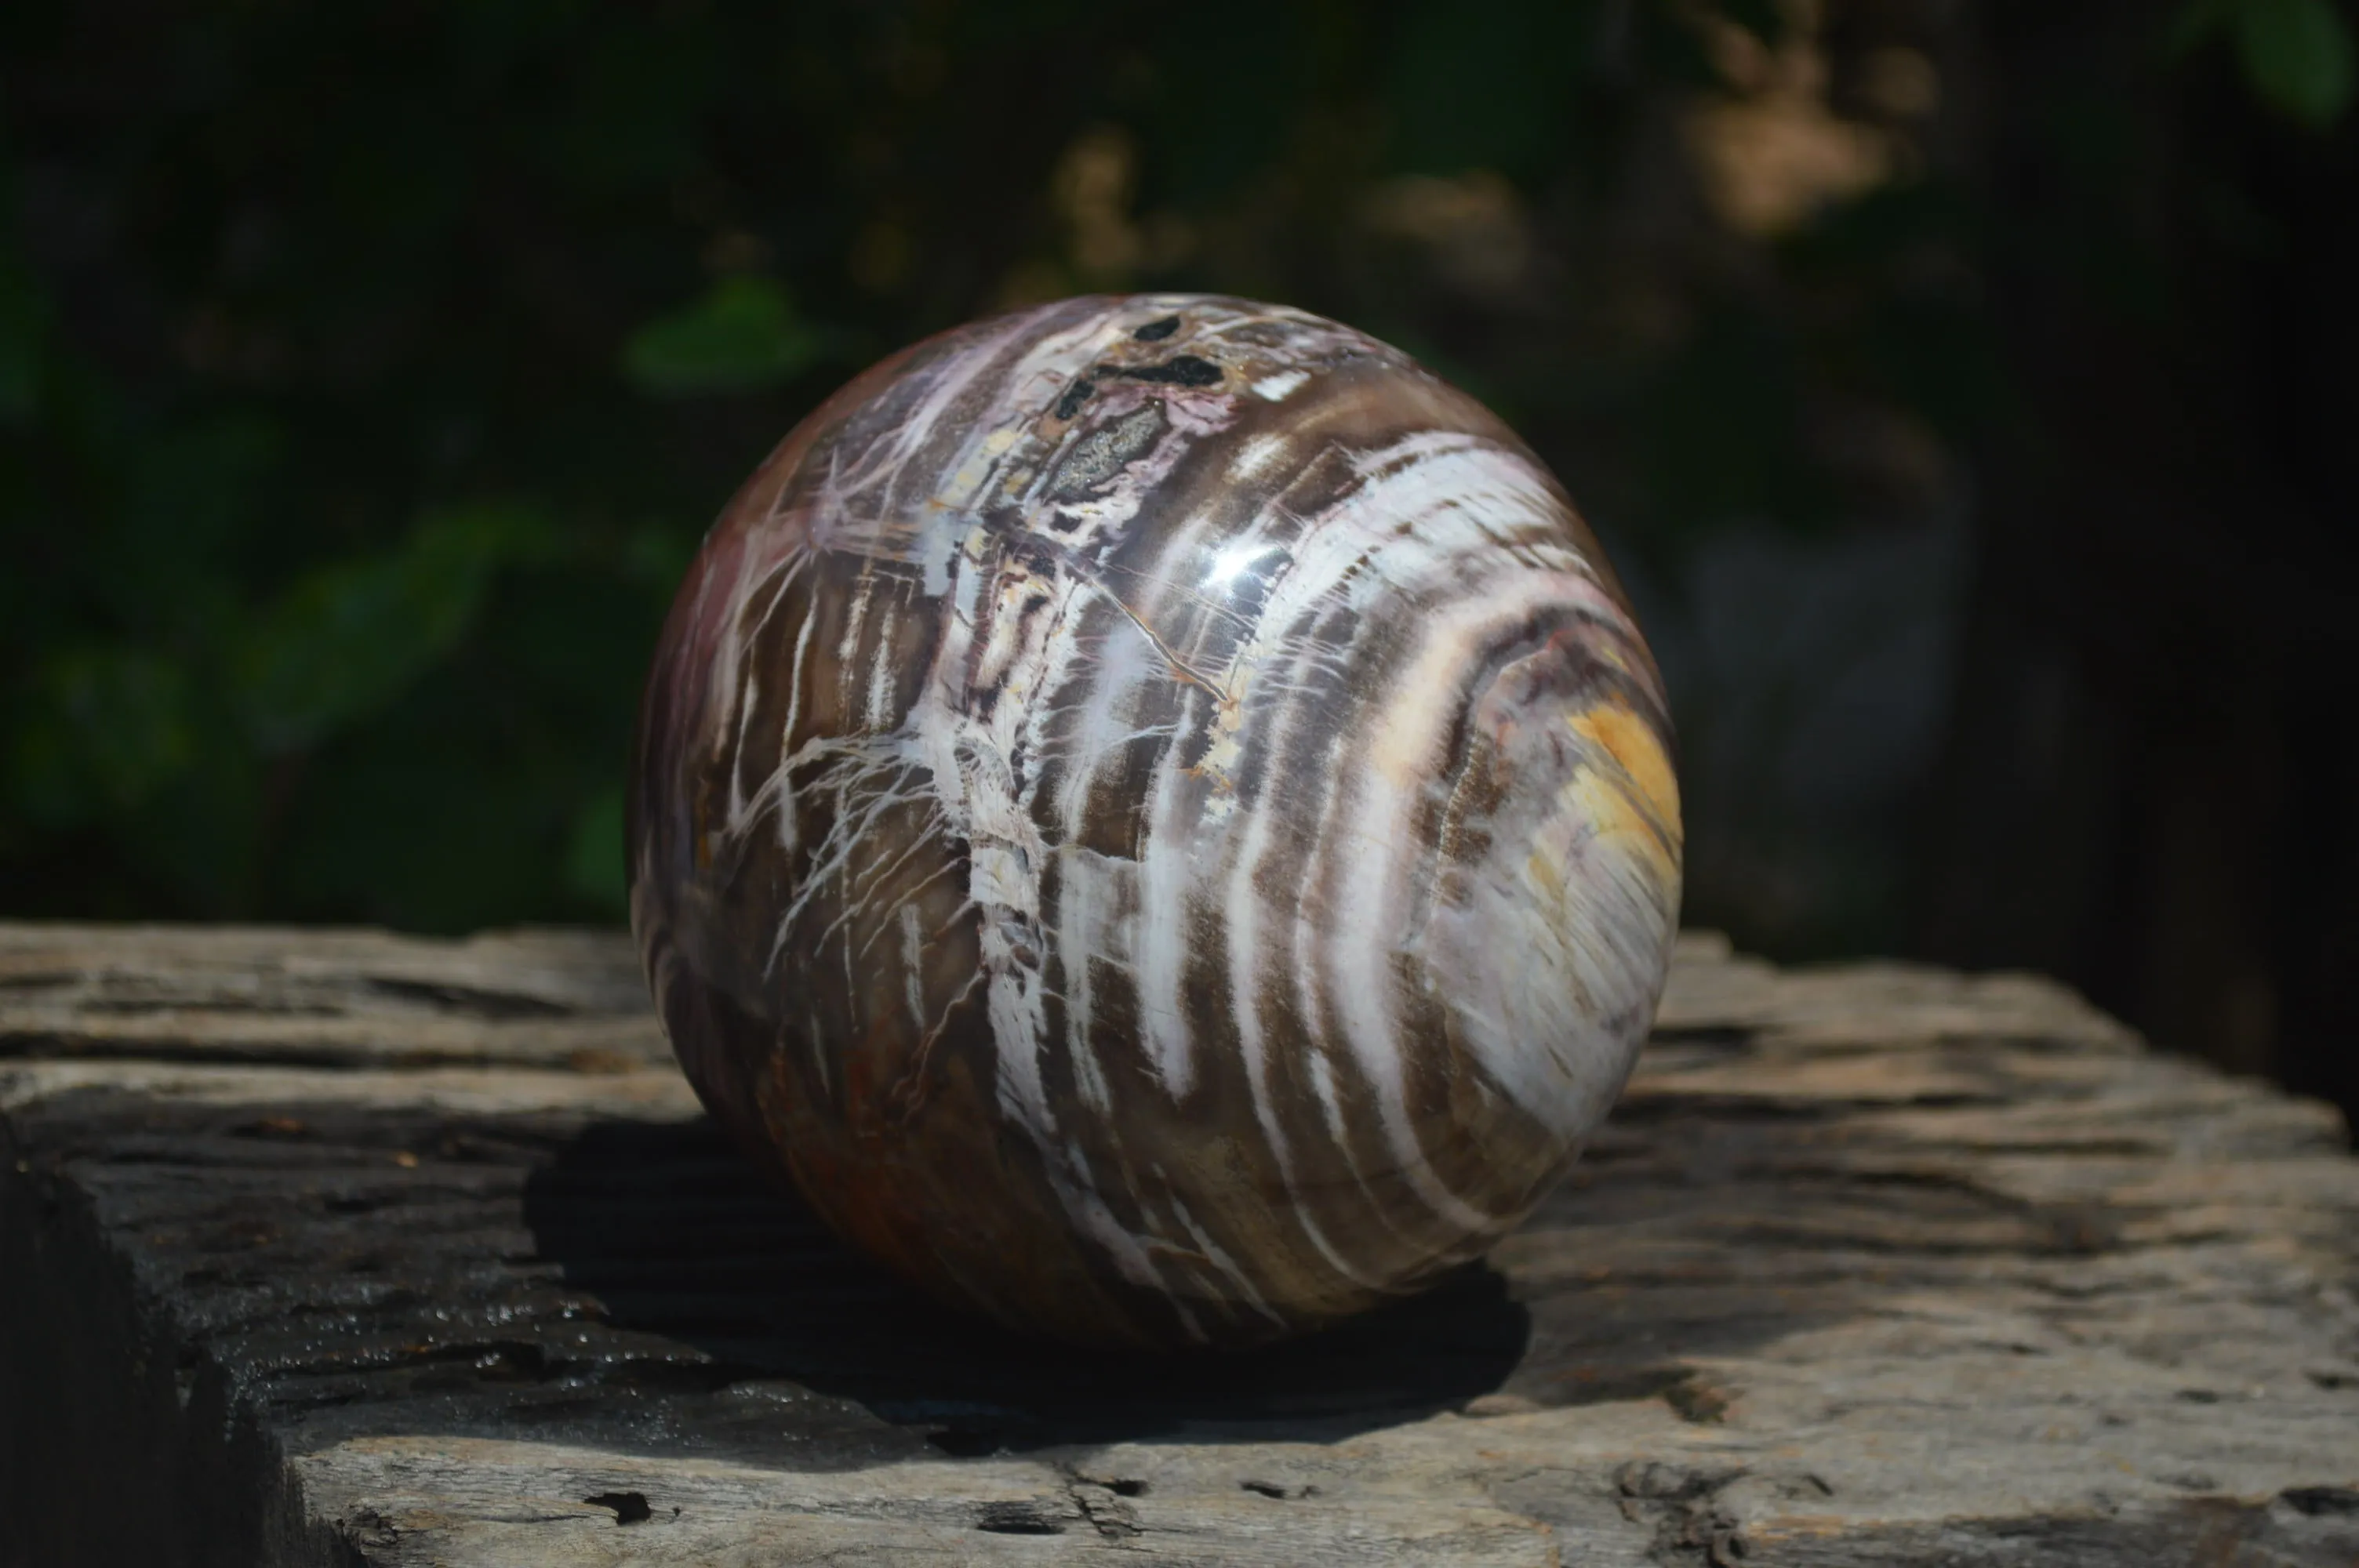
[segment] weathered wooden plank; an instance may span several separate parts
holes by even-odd
[[[1033,1346],[940,1313],[842,1252],[792,1202],[752,1185],[659,1056],[619,937],[525,934],[438,945],[380,935],[0,928],[0,1563],[1065,1563],[1117,1552],[1181,1563],[2350,1563],[2359,1559],[2359,1173],[2332,1111],[2146,1052],[2117,1025],[2049,982],[1884,966],[1786,974],[1691,938],[1641,1076],[1571,1181],[1483,1268],[1322,1338],[1223,1361],[1136,1362]],[[636,1044],[586,1060],[561,1043],[593,1026]]]
[[[369,931],[305,932],[264,928],[0,925],[0,1056],[130,1057],[385,1066],[528,1065],[598,1072],[669,1063],[669,1053],[648,1010],[642,983],[606,932],[492,933],[460,942],[435,942]]]

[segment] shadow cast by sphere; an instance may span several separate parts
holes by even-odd
[[[705,1119],[684,1124],[597,1123],[527,1179],[524,1212],[543,1261],[557,1263],[568,1286],[596,1296],[611,1326],[650,1340],[649,1368],[679,1365],[659,1347],[686,1346],[707,1390],[785,1383],[853,1402],[953,1455],[1066,1444],[1099,1444],[1184,1432],[1195,1437],[1333,1438],[1448,1409],[1502,1387],[1528,1345],[1531,1321],[1496,1273],[1480,1264],[1460,1271],[1431,1289],[1320,1334],[1243,1353],[1147,1357],[1084,1351],[1027,1338],[938,1305],[841,1245],[805,1207],[760,1181]]]

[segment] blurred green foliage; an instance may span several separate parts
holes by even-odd
[[[1641,578],[1675,585],[1696,542],[1741,524],[1821,537],[1895,525],[1946,505],[1960,446],[2008,406],[1978,314],[1976,200],[1934,135],[1944,46],[1928,20],[1821,27],[1811,7],[1567,1],[1201,0],[1181,10],[1049,0],[677,0],[630,7],[539,0],[432,0],[335,6],[19,0],[0,17],[0,906],[16,913],[373,920],[427,930],[620,914],[620,780],[644,659],[704,522],[802,410],[883,351],[997,307],[1083,288],[1203,287],[1294,300],[1400,342],[1496,406],[1563,471]],[[2324,0],[2200,0],[2179,28],[2186,49],[2230,38],[2255,91],[2298,120],[2332,121],[2352,92],[2348,30]],[[1822,168],[1789,190],[1743,160],[1771,132],[1804,137]]]
[[[766,277],[740,275],[723,277],[697,302],[644,325],[628,338],[622,361],[628,381],[641,391],[658,397],[739,393],[770,388],[788,382],[822,356],[821,336],[797,316],[779,283]]]
[[[2192,0],[2182,12],[2173,33],[2174,47],[2183,53],[2217,32],[2231,36],[2245,80],[2256,95],[2281,114],[2315,128],[2330,127],[2349,110],[2355,86],[2352,28],[2329,0]]]

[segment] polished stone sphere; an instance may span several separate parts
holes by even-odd
[[[1549,1190],[1620,1092],[1652,1020],[1677,921],[1681,833],[1661,681],[1611,569],[1553,476],[1495,416],[1392,348],[1303,311],[1216,297],[1073,298],[946,332],[875,366],[801,422],[729,503],[679,591],[649,677],[631,782],[631,914],[663,1022],[682,1065],[718,1120],[853,1244],[936,1293],[1026,1330],[1109,1346],[1239,1345],[1314,1326],[1417,1288],[1495,1243]]]

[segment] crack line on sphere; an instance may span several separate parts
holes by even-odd
[[[946,1032],[951,1018],[987,978],[987,971],[979,965],[958,993],[946,1003],[924,1035],[886,1097],[895,1119],[905,1123],[923,1108],[931,1055],[936,1044]]]
[[[774,973],[793,925],[815,896],[832,881],[842,876],[860,836],[888,808],[901,805],[919,805],[930,814],[920,840],[939,832],[942,816],[939,804],[926,794],[920,784],[912,789],[907,777],[923,772],[923,764],[911,759],[862,760],[852,769],[852,778],[830,783],[840,804],[854,791],[868,787],[868,775],[904,774],[904,783],[878,788],[848,825],[841,815],[832,823],[818,851],[824,858],[806,874],[804,884],[778,918],[762,973],[766,980]],[[810,760],[810,754],[855,755],[853,745],[868,737],[852,738],[816,738],[780,768],[781,773]]]
[[[1082,584],[1103,595],[1127,617],[1162,656],[1174,680],[1198,687],[1218,701],[1228,701],[1228,696],[1213,681],[1195,670],[1167,643],[1144,617],[1097,576],[1094,567],[1075,553],[1053,541],[1044,541]]]

